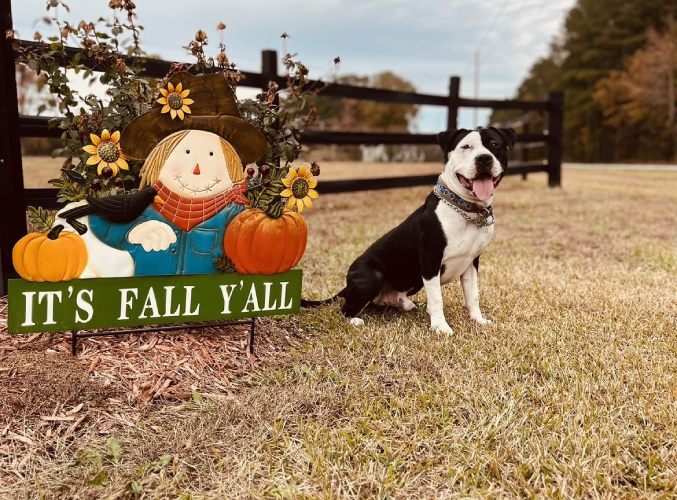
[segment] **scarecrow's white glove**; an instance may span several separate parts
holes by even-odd
[[[143,248],[146,252],[155,251],[161,251],[165,250],[173,243],[177,240],[176,235],[170,226],[162,222],[155,220],[149,220],[136,226],[129,232],[128,241],[133,244],[141,244]]]

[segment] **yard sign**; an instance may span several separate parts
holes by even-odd
[[[128,159],[143,160],[139,190],[102,196],[90,196],[66,206],[57,215],[49,231],[30,233],[15,244],[12,264],[23,279],[9,281],[9,333],[25,333],[216,321],[293,313],[299,310],[302,272],[294,269],[304,253],[308,231],[300,213],[316,196],[314,175],[307,167],[276,169],[276,176],[263,179],[271,169],[259,163],[267,148],[265,135],[241,117],[231,88],[221,74],[195,75],[180,71],[169,78],[150,110],[131,121],[122,132],[104,129],[100,134],[90,134],[91,143],[83,148],[88,155],[85,168],[95,168],[102,178],[109,179],[129,169]],[[252,185],[258,189],[255,201],[267,200],[266,206],[255,205],[249,198]],[[73,179],[79,175],[77,170],[68,172]]]
[[[56,283],[36,283],[24,280],[9,280],[9,315],[8,328],[10,333],[28,333],[147,325],[215,321],[295,313],[299,310],[301,287],[301,270],[293,270],[270,276],[229,274],[162,277],[109,278],[76,280]]]

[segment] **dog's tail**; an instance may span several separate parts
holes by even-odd
[[[329,298],[322,300],[311,300],[301,299],[300,306],[306,308],[313,308],[328,304],[343,296],[344,292],[345,292],[346,288],[344,288],[335,295]]]

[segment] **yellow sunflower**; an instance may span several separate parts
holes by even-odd
[[[183,90],[182,83],[178,83],[175,88],[171,82],[169,82],[166,89],[161,87],[160,92],[163,96],[159,98],[156,101],[163,106],[160,113],[169,113],[172,119],[178,116],[180,120],[184,119],[185,114],[190,114],[191,110],[189,106],[194,103],[194,100],[187,98],[190,93],[189,89]]]
[[[120,138],[120,132],[115,130],[112,134],[105,128],[100,136],[92,133],[90,137],[92,144],[83,147],[82,149],[91,155],[87,161],[87,165],[98,165],[97,172],[100,176],[104,168],[109,167],[113,170],[113,175],[117,175],[119,169],[125,170],[129,170],[129,166],[122,152],[119,144]]]
[[[303,208],[312,206],[312,199],[317,199],[319,195],[314,188],[317,186],[317,181],[307,167],[302,166],[297,169],[290,168],[288,175],[282,179],[285,189],[279,194],[284,198],[289,198],[287,205],[288,210],[295,207],[298,212],[302,212]]]

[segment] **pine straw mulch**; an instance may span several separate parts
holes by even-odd
[[[106,417],[125,410],[140,410],[155,402],[178,402],[207,395],[220,395],[232,391],[234,382],[243,375],[261,366],[285,348],[300,341],[303,333],[288,320],[257,319],[254,357],[247,352],[246,341],[249,324],[161,333],[80,339],[78,357],[71,356],[70,334],[44,334],[11,336],[6,332],[7,304],[4,298],[0,301],[0,443],[22,422],[73,422],[73,430],[89,416],[96,414],[98,427]]]
[[[238,379],[276,358],[280,352],[300,343],[305,335],[292,320],[263,318],[256,320],[255,356],[247,353],[246,344],[249,325],[109,337],[81,339],[77,358],[71,355],[70,334],[45,334],[10,336],[7,332],[7,298],[0,298],[0,483],[7,486],[26,479],[40,461],[64,459],[85,435],[113,436],[122,428],[133,426],[148,414],[171,412],[204,397],[220,399],[236,390]]]

